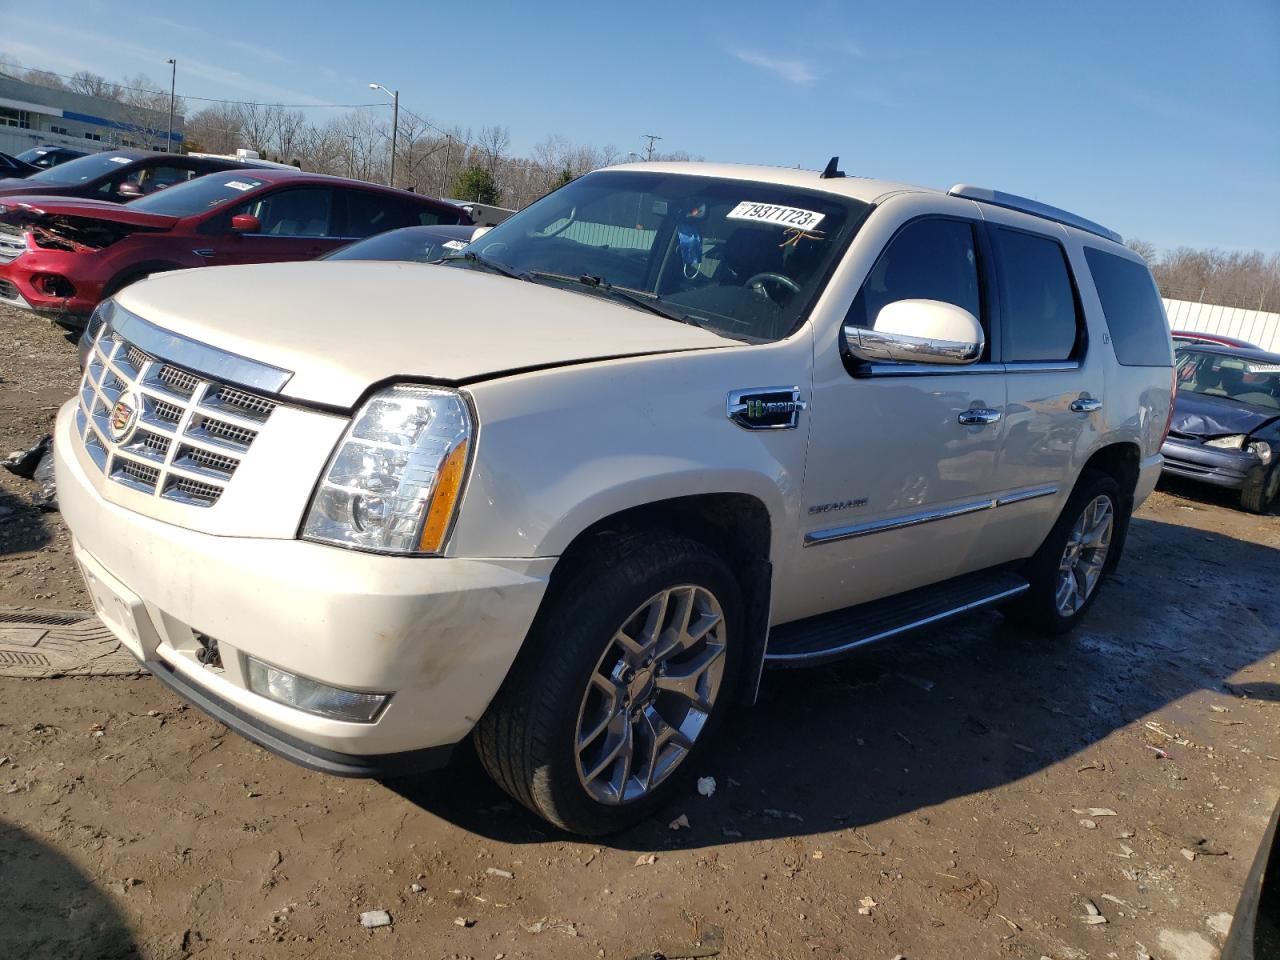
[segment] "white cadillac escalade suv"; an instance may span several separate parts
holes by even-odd
[[[497,783],[536,813],[573,832],[607,833],[643,817],[691,772],[733,703],[753,700],[763,666],[804,666],[989,603],[1045,633],[1069,630],[1085,613],[1121,551],[1130,514],[1156,484],[1171,407],[1172,353],[1162,306],[1147,268],[1111,231],[1067,212],[992,190],[961,186],[945,192],[841,175],[832,162],[824,172],[702,164],[637,164],[592,173],[543,198],[442,263],[326,262],[241,266],[172,273],[133,285],[99,308],[80,394],[60,411],[56,439],[58,493],[99,615],[162,682],[252,740],[306,766],[340,775],[395,776],[438,765],[468,736]]]

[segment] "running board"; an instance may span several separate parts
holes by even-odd
[[[766,665],[784,667],[810,666],[835,659],[864,645],[927,626],[976,609],[1010,599],[1029,589],[1029,583],[1017,573],[1002,567],[969,574],[951,580],[775,627],[770,631],[765,656]]]

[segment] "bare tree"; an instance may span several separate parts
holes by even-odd
[[[67,85],[60,76],[50,71],[34,69],[25,71],[21,79],[27,82],[53,89],[62,90],[67,89]]]
[[[1157,257],[1157,251],[1155,245],[1147,241],[1136,238],[1132,238],[1126,241],[1126,246],[1145,260],[1149,266],[1155,262]]]
[[[496,125],[481,127],[474,145],[482,156],[482,161],[487,168],[490,174],[494,174],[497,166],[510,146],[510,135],[508,127]]]
[[[80,70],[73,75],[69,83],[69,88],[73,91],[84,95],[117,101],[121,100],[124,92],[119,84],[109,81],[105,77],[87,70]]]

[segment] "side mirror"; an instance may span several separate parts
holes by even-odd
[[[125,181],[119,185],[116,192],[118,196],[125,198],[132,199],[140,197],[145,194],[139,185],[130,181]]]
[[[907,299],[886,304],[877,314],[874,328],[846,326],[844,332],[849,349],[856,358],[866,361],[957,365],[973,363],[982,356],[986,338],[978,319],[963,308],[946,302],[924,299]]]
[[[231,219],[231,231],[238,233],[257,233],[261,231],[261,222],[258,217],[250,214],[236,214]]]

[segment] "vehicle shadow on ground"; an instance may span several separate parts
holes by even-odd
[[[759,705],[732,714],[719,744],[691,773],[715,777],[719,788],[709,800],[689,790],[647,823],[601,842],[621,850],[656,850],[805,835],[867,825],[1021,779],[1076,754],[1082,765],[1096,759],[1089,749],[1114,732],[1201,688],[1232,695],[1228,678],[1280,648],[1280,602],[1271,586],[1280,581],[1280,551],[1203,530],[1135,518],[1125,558],[1077,633],[1049,640],[1026,633],[992,610],[864,650],[837,666],[766,673]],[[410,801],[466,830],[504,843],[541,842],[556,832],[505,798],[468,759],[419,782],[386,784]],[[1236,694],[1276,700],[1276,685],[1243,683]],[[686,813],[692,828],[673,833],[666,824]]]
[[[5,488],[0,488],[0,555],[34,552],[51,541],[52,537],[42,512],[28,500]],[[27,481],[18,481],[29,485],[34,492],[38,485]]]
[[[17,826],[0,820],[0,897],[4,920],[0,924],[0,956],[28,960],[132,960],[143,956],[120,912],[92,881],[59,852]]]
[[[1198,483],[1189,479],[1163,474],[1158,483],[1158,489],[1170,496],[1191,504],[1197,503],[1210,504],[1239,512],[1245,513],[1241,505],[1241,495],[1239,491],[1227,489],[1210,484]],[[1280,497],[1272,504],[1266,515],[1272,516],[1280,515]]]

